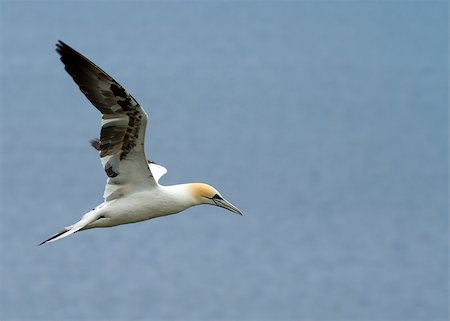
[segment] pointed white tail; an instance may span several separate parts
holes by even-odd
[[[91,211],[83,216],[81,220],[74,224],[70,226],[66,227],[61,231],[53,235],[48,239],[38,245],[42,245],[49,242],[53,242],[63,238],[72,234],[80,230],[97,219],[99,215],[93,211]]]

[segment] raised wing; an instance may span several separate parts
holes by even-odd
[[[167,173],[167,169],[165,167],[155,163],[155,162],[149,160],[148,163],[150,169],[154,176],[154,178],[158,183],[159,181],[159,180],[163,175]]]
[[[167,173],[167,169],[163,166],[156,163],[150,160],[147,160],[150,171],[151,171],[156,182],[159,182],[159,180],[163,175]],[[98,151],[100,151],[100,140],[96,138],[97,139],[92,139],[90,142],[92,147]]]
[[[88,99],[102,114],[102,125],[98,147],[104,169],[108,177],[104,195],[105,200],[111,200],[136,191],[151,188],[157,185],[147,161],[144,149],[145,133],[147,121],[147,115],[134,98],[126,92],[122,86],[106,73],[85,57],[61,41],[58,42],[56,51],[61,55],[61,61],[65,64],[65,69],[71,76],[82,92]]]

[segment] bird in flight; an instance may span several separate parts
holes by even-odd
[[[104,170],[107,176],[107,181],[104,193],[104,202],[82,216],[79,221],[65,228],[44,241],[40,245],[58,240],[79,231],[95,228],[110,227],[143,221],[162,216],[178,213],[192,206],[206,204],[218,206],[237,214],[242,215],[241,211],[229,202],[212,186],[202,183],[193,183],[168,186],[159,185],[158,180],[168,171],[162,166],[147,160],[144,148],[147,115],[144,110],[134,98],[118,83],[109,75],[88,59],[60,40],[56,46],[66,70],[86,97],[102,113],[102,125],[99,139],[92,140],[91,144],[99,153]]]

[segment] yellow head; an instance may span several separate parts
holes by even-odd
[[[243,215],[239,209],[223,198],[221,194],[213,187],[207,184],[201,183],[193,183],[188,185],[191,194],[198,203],[199,204],[206,204],[218,206],[226,209],[236,214]]]

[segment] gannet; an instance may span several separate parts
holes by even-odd
[[[80,220],[72,225],[66,227],[40,244],[57,241],[76,232],[94,228],[102,228],[143,221],[158,217],[177,213],[196,205],[206,204],[218,206],[237,214],[242,215],[241,211],[224,198],[214,187],[204,183],[193,183],[164,186],[159,183],[159,179],[167,172],[166,168],[147,159],[144,148],[145,134],[147,122],[147,114],[135,99],[126,92],[124,88],[98,66],[63,42],[58,41],[56,50],[59,54],[66,70],[86,97],[102,113],[102,125],[99,139],[92,140],[91,144],[99,153],[104,170],[107,176],[107,181],[103,196],[105,201],[82,216]]]

